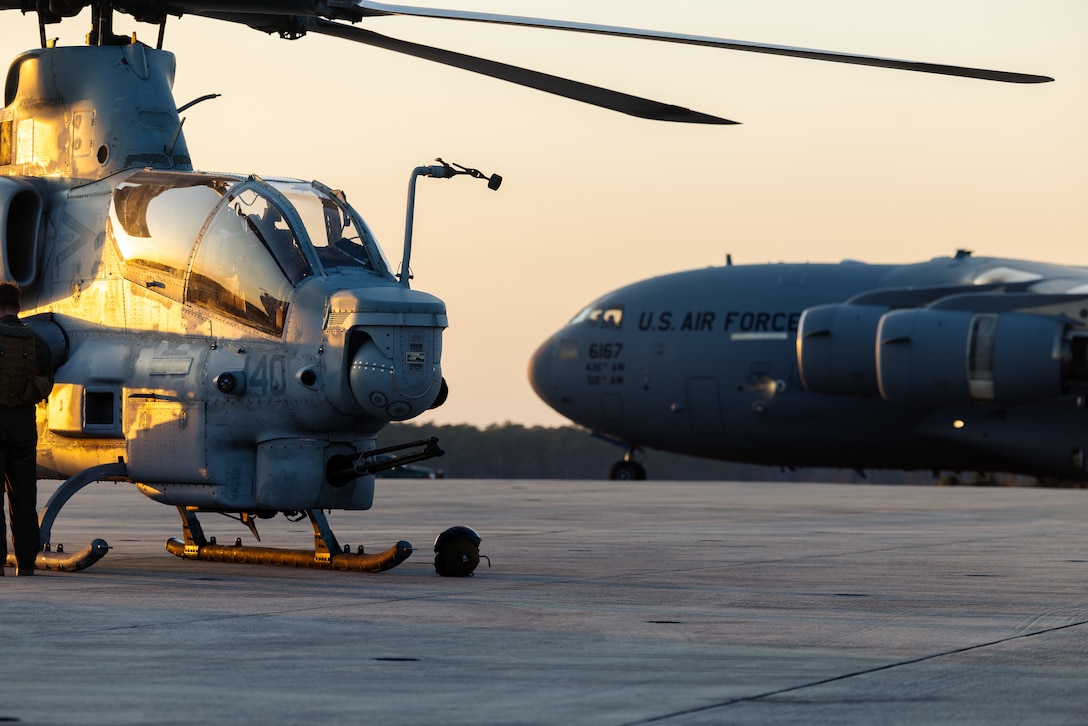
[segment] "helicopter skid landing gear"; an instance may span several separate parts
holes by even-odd
[[[261,564],[372,572],[386,571],[398,565],[411,555],[413,548],[408,542],[402,540],[383,552],[371,554],[343,551],[329,527],[326,517],[321,510],[306,510],[314,529],[314,550],[297,550],[241,545],[239,540],[233,545],[221,545],[205,537],[195,513],[182,507],[178,507],[182,518],[185,542],[173,537],[167,541],[166,548],[170,553],[183,558],[249,564]]]
[[[39,526],[41,549],[36,556],[34,569],[69,572],[81,571],[100,561],[110,549],[107,542],[99,538],[93,539],[89,545],[75,552],[65,552],[63,544],[57,543],[55,551],[51,544],[51,528],[61,509],[73,495],[95,481],[127,481],[127,469],[124,463],[120,462],[90,467],[64,481],[51,496],[39,515]],[[0,564],[15,568],[16,561],[14,554],[9,554],[6,562]]]
[[[78,552],[66,553],[62,545],[58,545],[57,551],[48,550],[39,552],[35,560],[35,569],[69,572],[79,571],[87,568],[99,561],[109,551],[109,546],[104,540],[97,538]],[[16,564],[15,554],[8,553],[6,566],[14,568]]]

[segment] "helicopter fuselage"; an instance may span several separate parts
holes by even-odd
[[[441,334],[447,323],[444,302],[398,282],[365,223],[339,192],[317,182],[197,172],[192,169],[172,94],[173,55],[135,43],[123,46],[42,49],[22,54],[11,67],[0,124],[4,130],[0,160],[4,273],[23,287],[23,314],[51,344],[57,381],[50,399],[38,407],[40,477],[66,478],[95,466],[120,461],[144,494],[164,503],[193,508],[256,513],[318,509],[368,509],[373,501],[373,475],[330,481],[325,471],[333,457],[354,457],[374,448],[376,434],[387,422],[410,419],[442,401]]]

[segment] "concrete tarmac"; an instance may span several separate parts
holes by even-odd
[[[370,512],[332,512],[330,522],[342,543],[378,550],[405,538],[418,548],[398,569],[374,574],[180,560],[164,551],[164,541],[181,533],[177,510],[146,500],[130,484],[96,483],[78,494],[56,520],[52,537],[71,551],[100,536],[113,547],[100,563],[80,573],[38,572],[34,578],[0,578],[0,722],[27,724],[556,724],[1088,724],[1088,491],[816,484],[409,480],[384,480]],[[473,578],[437,577],[430,548],[437,533],[458,523],[478,529],[486,556]],[[257,522],[265,546],[310,547],[313,529],[280,517]],[[244,526],[217,515],[201,515],[205,531],[221,542],[254,542]],[[42,483],[39,507],[52,491]]]

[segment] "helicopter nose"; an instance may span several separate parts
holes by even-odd
[[[329,297],[329,323],[331,347],[342,354],[336,365],[347,371],[347,386],[342,395],[352,398],[366,413],[380,421],[402,421],[410,419],[441,403],[446,391],[441,370],[442,334],[447,324],[444,303],[433,295],[398,287],[339,290]]]

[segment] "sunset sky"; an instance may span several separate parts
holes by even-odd
[[[536,398],[527,382],[526,367],[534,349],[582,307],[608,290],[657,274],[721,264],[729,253],[736,264],[787,261],[913,262],[967,248],[977,253],[1088,266],[1088,4],[1082,0],[830,0],[522,1],[453,0],[427,5],[627,26],[1047,75],[1057,82],[1041,85],[1015,85],[619,38],[398,17],[370,19],[364,27],[392,36],[510,63],[738,120],[741,126],[690,126],[637,119],[382,50],[313,34],[292,43],[240,26],[188,17],[168,21],[164,46],[179,58],[174,92],[179,105],[210,92],[224,95],[186,110],[185,132],[194,164],[201,169],[317,179],[344,190],[375,231],[394,267],[400,259],[409,173],[437,156],[505,177],[498,193],[466,177],[418,182],[412,286],[444,298],[450,314],[442,365],[452,393],[447,404],[418,420],[433,423],[560,425],[567,423]],[[11,11],[0,14],[0,49],[9,58],[38,44],[36,17]],[[82,16],[47,29],[62,45],[81,44],[90,23]],[[157,29],[119,16],[114,29],[154,45]]]

